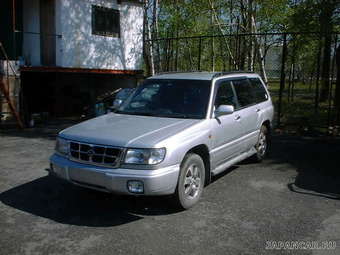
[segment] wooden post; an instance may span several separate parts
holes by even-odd
[[[3,81],[3,77],[4,76],[0,75],[0,91],[3,93],[6,100],[9,106],[11,112],[14,116],[15,117],[20,128],[22,128],[24,127],[18,112],[16,110],[10,98],[9,90],[7,90],[5,85]],[[9,88],[9,83],[8,86]]]

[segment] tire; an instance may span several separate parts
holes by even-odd
[[[175,194],[174,200],[176,207],[183,209],[188,209],[195,205],[199,200],[202,194],[205,181],[205,170],[204,163],[202,159],[199,155],[192,153],[188,153],[184,158],[181,164],[179,177]]]
[[[255,145],[256,153],[253,157],[254,161],[256,162],[260,162],[267,156],[269,145],[270,138],[268,130],[266,126],[262,125],[260,131],[258,138],[257,144]]]

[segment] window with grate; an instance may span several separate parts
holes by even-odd
[[[120,15],[118,10],[93,5],[92,8],[92,34],[97,35],[107,36],[114,37],[120,37]]]

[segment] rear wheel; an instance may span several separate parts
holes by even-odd
[[[266,156],[268,151],[269,143],[269,134],[268,130],[266,126],[262,125],[260,131],[258,138],[257,144],[255,145],[256,153],[253,157],[256,162],[261,162]]]
[[[202,194],[205,181],[205,170],[204,163],[202,159],[199,155],[192,153],[188,153],[185,157],[181,165],[179,178],[175,194],[175,201],[177,206],[184,209],[187,209],[195,205],[199,200]]]

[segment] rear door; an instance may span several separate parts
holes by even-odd
[[[242,120],[242,126],[243,130],[242,139],[245,150],[248,150],[256,144],[258,136],[260,126],[261,122],[261,102],[268,99],[267,93],[263,94],[264,88],[259,87],[259,85],[256,80],[251,80],[247,78],[243,78],[245,79],[233,80],[233,86],[236,92],[238,103],[238,108],[236,112],[239,114]]]
[[[256,103],[254,110],[255,110],[257,118],[257,129],[259,130],[263,122],[268,119],[268,116],[272,116],[273,110],[272,105],[269,99],[269,95],[266,89],[264,84],[259,77],[253,77],[249,78],[250,86],[251,84],[251,89],[253,92]],[[257,141],[257,135],[255,139],[249,140],[249,144],[247,145],[249,148],[255,145]]]
[[[238,103],[238,107],[236,112],[240,117],[242,121],[242,131],[243,129],[242,138],[242,143],[246,151],[248,149],[250,144],[257,140],[258,132],[257,124],[258,120],[258,115],[256,111],[257,110],[256,105],[256,101],[254,97],[254,94],[251,88],[251,84],[247,78],[235,80],[232,81],[237,97]]]

